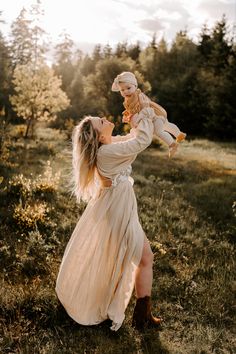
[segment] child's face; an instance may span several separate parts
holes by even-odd
[[[126,83],[119,83],[120,92],[123,98],[124,97],[130,97],[136,90],[136,86],[132,84]]]

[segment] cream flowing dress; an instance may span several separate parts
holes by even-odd
[[[83,214],[77,224],[66,247],[57,278],[55,290],[60,301],[71,318],[81,325],[95,325],[109,318],[112,322],[111,330],[117,331],[121,326],[125,316],[125,310],[130,300],[134,288],[135,278],[135,272],[141,260],[144,239],[145,235],[138,218],[136,198],[133,189],[133,180],[129,176],[132,170],[131,165],[138,153],[144,150],[151,143],[153,134],[153,120],[155,116],[153,108],[143,108],[139,115],[141,119],[134,135],[130,134],[123,136],[114,137],[111,144],[102,145],[99,149],[97,157],[97,168],[100,174],[111,179],[113,183],[111,187],[102,188],[98,197],[90,200]]]

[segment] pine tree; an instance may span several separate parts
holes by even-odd
[[[30,62],[32,62],[33,58],[33,42],[31,29],[30,24],[31,26],[32,21],[27,18],[27,11],[24,7],[20,12],[19,16],[16,19],[11,26],[11,40],[10,47],[13,65],[14,68],[17,65],[24,65]]]
[[[44,11],[41,4],[41,0],[37,0],[36,3],[31,5],[30,12],[29,12],[32,19],[31,34],[32,42],[33,46],[32,61],[33,64],[35,69],[40,66],[44,61],[45,63],[45,55],[48,49],[48,47],[45,38],[46,32],[40,25],[41,20],[44,15]]]
[[[72,62],[73,51],[74,43],[69,34],[64,31],[60,35],[61,41],[56,45],[55,50],[55,54],[56,62],[59,64],[57,65],[64,64],[70,62]]]
[[[125,42],[119,43],[117,45],[115,51],[115,56],[119,58],[126,57],[127,55],[127,49],[128,51],[127,47],[128,45],[126,41]]]
[[[205,132],[208,137],[217,137],[221,138],[233,137],[235,133],[235,98],[235,87],[233,77],[235,77],[230,74],[235,72],[235,51],[233,47],[233,38],[230,39],[227,27],[225,16],[223,16],[221,20],[217,22],[211,32],[204,27],[202,31],[199,46],[199,51],[201,55],[201,68],[199,72],[198,82],[205,101],[205,110],[203,111]]]
[[[36,70],[38,65],[40,66],[45,59],[45,54],[47,51],[47,46],[45,38],[46,33],[42,27],[40,27],[40,22],[44,12],[41,6],[41,1],[37,0],[35,4],[31,5],[31,7],[29,11],[23,8],[18,16],[11,26],[11,49],[13,65],[13,69],[18,65],[24,65],[29,63],[33,63]]]
[[[112,56],[112,49],[110,45],[108,44],[107,43],[103,49],[102,56],[105,58],[111,58]]]
[[[141,53],[141,50],[139,42],[136,42],[138,43],[129,46],[128,49],[127,55],[132,59],[136,61],[138,61],[140,53]]]
[[[62,88],[68,95],[69,93],[69,89],[75,73],[75,70],[72,62],[73,58],[73,51],[74,43],[72,39],[71,40],[70,35],[65,32],[64,31],[61,35],[60,33],[61,42],[56,45],[55,50],[56,63],[53,67],[57,75],[61,76],[62,80]]]

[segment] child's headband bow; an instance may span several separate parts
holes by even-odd
[[[127,83],[132,84],[136,86],[138,86],[136,78],[134,74],[130,72],[123,72],[114,79],[112,86],[112,91],[118,91],[120,90],[119,83]]]

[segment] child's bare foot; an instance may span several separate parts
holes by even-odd
[[[186,134],[182,132],[177,136],[176,141],[178,143],[184,140],[185,140],[187,134]]]
[[[173,157],[176,152],[178,148],[178,143],[174,142],[170,145],[169,146],[169,158]]]

